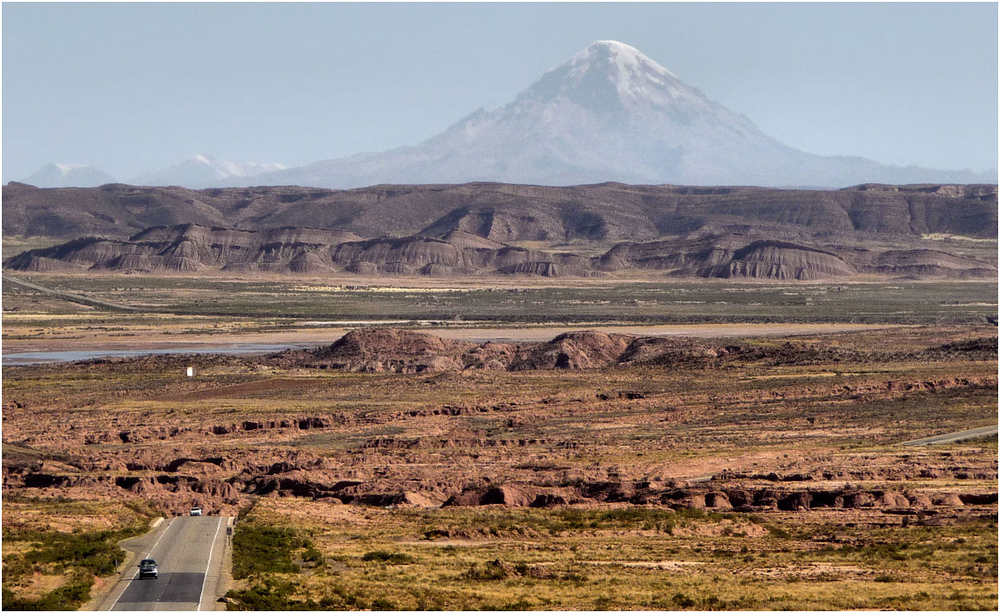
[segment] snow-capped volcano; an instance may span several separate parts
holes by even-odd
[[[229,184],[236,180],[253,177],[262,173],[284,170],[285,166],[275,163],[241,163],[219,160],[207,155],[199,154],[187,160],[160,170],[145,174],[133,180],[132,184],[156,186],[176,185],[193,188],[220,186]]]
[[[94,187],[115,182],[114,178],[110,175],[93,167],[81,164],[71,164],[49,163],[22,181],[24,183],[44,188],[69,187]]]
[[[633,47],[616,41],[597,41],[548,72],[508,104],[493,111],[477,110],[441,134],[415,146],[333,160],[254,177],[253,183],[345,188],[384,183],[448,183],[487,181],[557,185],[604,182],[792,186],[842,187],[861,183],[970,182],[996,181],[970,172],[891,167],[861,158],[817,156],[791,148],[761,132],[749,119],[712,100]]]
[[[628,110],[634,111],[651,105],[665,107],[682,100],[689,104],[699,105],[706,100],[703,94],[683,83],[672,73],[632,47],[615,41],[599,41],[576,54],[567,62],[548,72],[518,97],[518,101],[549,102],[566,99],[597,113],[613,113]]]
[[[557,158],[578,168],[584,179],[699,183],[723,181],[728,177],[752,179],[753,157],[739,154],[750,149],[767,151],[770,156],[787,154],[793,151],[762,133],[748,119],[707,98],[701,91],[684,83],[671,72],[632,47],[615,41],[598,41],[544,75],[508,105],[492,114],[497,124],[515,127],[507,133],[515,139],[517,131],[544,135],[546,149]]]
[[[568,185],[612,181],[643,184],[729,185],[843,187],[865,183],[995,183],[996,174],[893,167],[862,158],[821,156],[799,151],[764,134],[748,118],[717,103],[633,47],[616,41],[597,41],[549,71],[508,104],[492,111],[477,110],[440,134],[414,146],[318,162],[308,166],[288,169],[279,164],[235,163],[199,155],[178,164],[135,178],[132,183],[144,185],[178,185],[191,188],[262,185],[296,185],[333,188],[352,188],[384,183],[456,183],[480,181],[549,185]],[[44,177],[25,181],[40,186],[57,186]],[[107,175],[91,184],[111,182]]]

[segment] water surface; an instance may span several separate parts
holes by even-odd
[[[98,358],[119,357],[135,357],[151,355],[210,354],[266,354],[293,348],[302,348],[312,346],[312,344],[251,344],[250,343],[221,346],[179,347],[160,349],[114,350],[43,351],[5,354],[2,357],[2,366],[16,366],[51,363],[72,362]]]

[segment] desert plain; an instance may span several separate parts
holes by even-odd
[[[4,608],[97,608],[127,556],[117,542],[145,531],[156,517],[184,515],[193,506],[237,519],[217,608],[240,610],[302,609],[995,609],[997,605],[997,285],[991,281],[739,282],[658,279],[409,278],[75,274],[17,275],[3,286],[4,355],[72,351],[91,359],[3,366]],[[942,445],[907,444],[927,437],[984,428]],[[89,353],[128,349],[165,351],[136,357]]]

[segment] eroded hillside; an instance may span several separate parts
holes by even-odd
[[[637,271],[655,275],[792,280],[848,278],[869,275],[923,278],[993,278],[996,274],[997,196],[996,186],[863,186],[837,191],[631,186],[616,184],[559,188],[490,184],[439,186],[384,186],[342,192],[297,187],[195,190],[110,185],[91,189],[41,189],[11,183],[3,191],[4,236],[73,238],[55,247],[32,250],[4,262],[9,269],[36,272],[103,270],[127,272],[193,272],[202,270],[275,273],[454,276],[488,274],[581,277]]]

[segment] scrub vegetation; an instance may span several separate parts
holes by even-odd
[[[113,576],[126,558],[126,553],[118,544],[121,540],[144,533],[156,513],[151,507],[139,501],[112,503],[66,499],[34,499],[16,495],[4,495],[3,609],[8,610],[75,610],[89,599],[92,586],[101,578]]]
[[[997,526],[995,516],[977,517],[948,526],[900,525],[832,513],[806,519],[788,514],[769,515],[690,512],[666,513],[659,509],[445,509],[423,510],[345,509],[334,523],[322,520],[326,503],[276,499],[263,501],[247,519],[256,526],[291,519],[313,534],[325,564],[302,572],[270,574],[228,594],[230,610],[276,609],[477,610],[559,609],[824,610],[859,609],[950,610],[993,610],[997,604]],[[477,537],[443,540],[432,535],[444,527],[459,528]],[[386,548],[387,560],[374,558],[365,551],[374,544]]]

